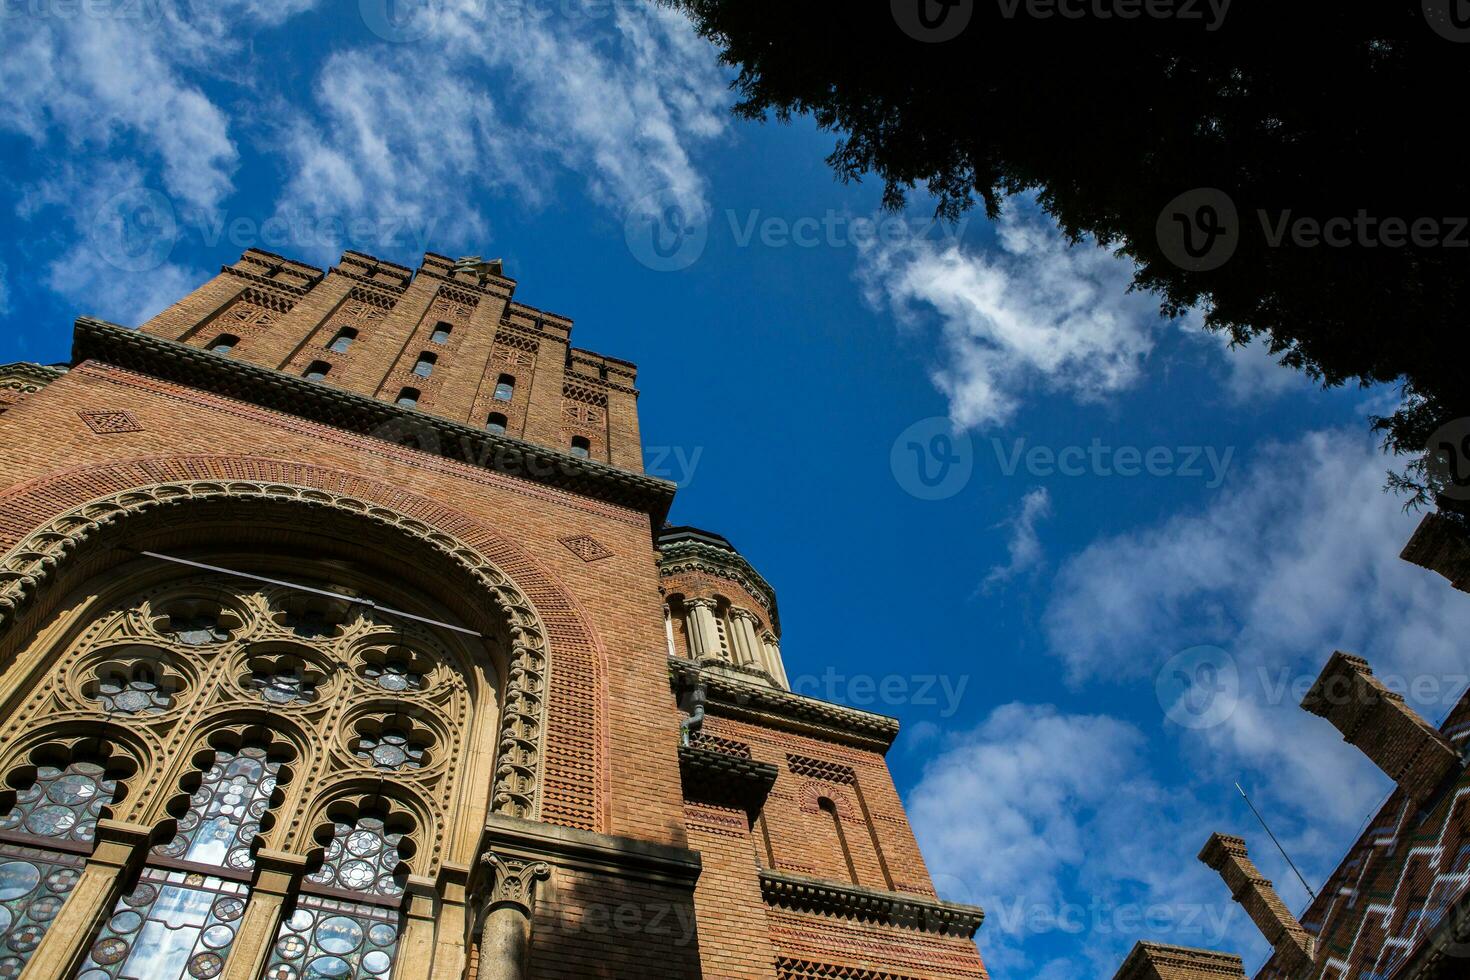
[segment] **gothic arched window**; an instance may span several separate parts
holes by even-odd
[[[301,977],[327,977],[339,980],[383,980],[392,968],[401,931],[399,905],[406,878],[401,872],[403,834],[390,831],[382,818],[364,815],[352,821],[334,821],[332,838],[326,847],[322,867],[306,878],[294,913],[281,926],[266,972],[266,980],[294,980]]]
[[[248,899],[248,884],[254,861],[251,844],[269,807],[281,762],[271,758],[263,747],[248,745],[236,751],[218,750],[170,841],[154,847],[134,889],[120,899],[93,944],[77,980],[116,980],[138,976],[150,980],[208,980],[221,974]]]
[[[94,839],[97,820],[117,796],[118,785],[100,761],[76,759],[63,766],[39,765],[27,785],[17,788],[13,804],[0,818],[0,976],[13,977],[22,969],[79,878]]]

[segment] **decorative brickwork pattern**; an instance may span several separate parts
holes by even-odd
[[[78,413],[82,420],[93,432],[104,435],[136,432],[140,432],[144,429],[130,412],[119,410],[115,411],[91,412]]]
[[[786,758],[791,772],[795,775],[849,785],[857,782],[856,771],[850,766],[799,755],[788,754]]]
[[[561,543],[582,560],[589,563],[613,557],[613,553],[594,538],[586,535],[579,535],[560,539]]]

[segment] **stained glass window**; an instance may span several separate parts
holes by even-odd
[[[387,690],[397,692],[422,690],[424,686],[424,677],[403,660],[392,659],[380,664],[368,663],[362,670],[362,675]]]
[[[221,974],[249,895],[245,882],[151,864],[144,869],[134,890],[120,900],[94,942],[78,980],[185,980],[211,980]],[[171,858],[243,873],[254,867],[250,846],[268,809],[280,763],[269,758],[263,747],[247,746],[236,752],[221,749],[204,775],[171,841],[153,848],[151,861]]]
[[[172,841],[154,847],[154,853],[200,864],[230,867],[238,871],[248,871],[254,866],[250,845],[259,831],[259,822],[268,809],[280,763],[268,758],[264,749],[246,745],[238,754],[220,750],[190,801],[190,810],[179,820],[176,834]]]
[[[246,905],[249,890],[243,883],[228,881],[201,874],[146,867],[135,888],[120,900],[93,944],[77,980],[116,980],[121,977],[154,980],[209,980],[220,975]]]
[[[0,830],[24,834],[34,837],[54,838],[90,844],[95,838],[96,822],[104,807],[112,801],[116,788],[116,781],[106,778],[103,766],[90,762],[72,762],[64,769],[48,766],[38,766],[35,783],[17,792],[15,806],[0,819]]]
[[[299,637],[306,639],[313,639],[332,636],[335,632],[336,624],[330,622],[325,612],[319,609],[304,609],[288,611],[283,620],[285,626],[290,629]]]
[[[177,614],[169,616],[170,624],[167,632],[181,642],[190,645],[205,645],[228,641],[231,637],[231,633],[220,626],[218,614],[202,613],[200,614]]]
[[[140,667],[134,669],[131,676],[118,671],[106,676],[99,681],[94,698],[106,711],[120,714],[161,713],[169,709],[172,702],[172,692],[161,685],[151,669]]]
[[[303,704],[315,702],[317,695],[315,684],[301,671],[286,665],[277,664],[253,670],[246,682],[247,686],[258,693],[267,701],[277,704]]]
[[[326,848],[322,868],[308,877],[294,913],[281,927],[265,975],[267,980],[383,980],[391,971],[400,935],[400,916],[395,901],[403,892],[405,877],[395,872],[402,859],[398,848],[403,834],[388,832],[382,819],[364,816],[353,822],[335,822],[333,838]],[[342,900],[308,892],[311,887],[362,896],[363,901]]]
[[[265,976],[267,980],[294,980],[324,978],[335,980],[370,980],[387,977],[392,967],[400,934],[398,913],[392,909],[302,895],[295,911],[283,925],[273,948]]]
[[[0,977],[14,977],[20,972],[78,879],[85,862],[85,851],[95,837],[96,821],[115,796],[117,785],[99,764],[79,760],[64,767],[38,766],[34,783],[17,791],[14,804],[0,819]],[[77,848],[78,854],[20,843],[37,838],[51,838],[61,847]]]
[[[402,861],[398,848],[403,834],[386,832],[383,820],[373,817],[361,817],[353,823],[337,822],[334,826],[334,835],[327,847],[321,869],[306,877],[308,881],[324,886],[355,893],[397,896],[403,893],[404,878],[394,871]]]
[[[380,769],[391,771],[422,768],[424,764],[424,746],[411,741],[409,732],[399,728],[389,728],[378,734],[361,736],[357,739],[356,758]]]

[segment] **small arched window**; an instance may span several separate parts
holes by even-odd
[[[515,377],[509,374],[501,374],[498,379],[494,395],[495,399],[501,401],[510,401],[514,398],[515,381]]]
[[[358,336],[358,331],[350,326],[340,329],[328,348],[336,353],[346,353]]]
[[[215,339],[210,346],[211,351],[218,354],[230,354],[239,342],[239,338],[231,334],[222,334]]]
[[[414,388],[406,387],[401,390],[396,402],[400,407],[413,408],[417,407],[421,392]]]
[[[309,380],[320,381],[324,379],[331,371],[331,365],[322,361],[314,361],[307,369],[304,376]]]
[[[590,456],[591,444],[589,439],[581,436],[572,437],[570,449],[571,454],[580,458],[587,458]]]
[[[858,885],[859,881],[840,816],[835,803],[830,798],[824,797],[818,800],[818,807],[821,811],[829,816],[834,826],[838,843],[846,865],[849,876],[853,884]]]
[[[491,413],[487,420],[486,427],[486,431],[496,434],[505,434],[507,431],[508,419],[504,414],[498,413]]]
[[[441,321],[436,326],[431,337],[431,341],[436,344],[442,345],[447,343],[452,333],[453,328],[451,324]]]
[[[431,376],[437,362],[437,355],[427,352],[420,353],[420,355],[413,369],[413,373],[421,377],[427,378]]]

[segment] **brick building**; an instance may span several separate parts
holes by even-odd
[[[974,942],[981,910],[938,901],[885,762],[896,721],[789,692],[775,590],[723,536],[664,523],[675,488],[642,472],[635,365],[571,346],[571,320],[521,303],[499,264],[426,255],[417,271],[349,251],[329,272],[254,249],[138,330],[81,318],[70,366],[0,366],[0,445],[6,481],[0,535],[0,975],[28,980],[389,978],[985,978]]]
[[[1470,691],[1466,693],[1436,729],[1375,678],[1366,659],[1336,651],[1302,702],[1302,708],[1323,718],[1394,780],[1396,787],[1298,921],[1255,866],[1242,837],[1213,834],[1198,858],[1220,874],[1224,884],[1274,950],[1255,980],[1457,980],[1470,976]],[[1401,557],[1441,574],[1458,589],[1470,591],[1470,531],[1463,504],[1441,499],[1439,512],[1425,517]],[[1136,945],[1114,980],[1243,980],[1245,973],[1239,956],[1143,942]]]

